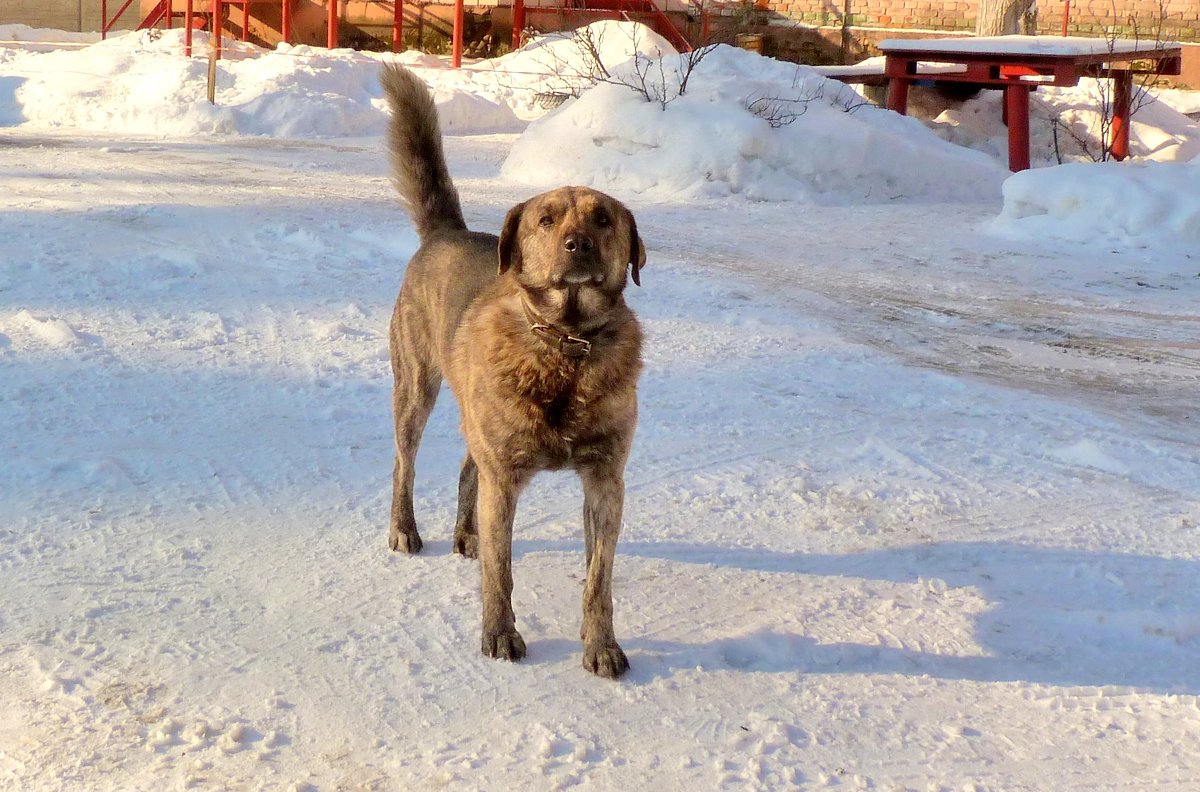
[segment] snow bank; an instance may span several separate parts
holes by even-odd
[[[0,46],[0,125],[183,137],[218,134],[300,138],[376,136],[383,133],[387,115],[377,77],[383,62],[396,61],[414,68],[431,85],[446,134],[520,131],[528,120],[541,118],[562,96],[584,94],[535,124],[516,144],[503,170],[508,177],[533,184],[585,183],[613,191],[679,199],[739,194],[755,200],[878,201],[912,197],[947,199],[988,197],[999,192],[1005,147],[997,93],[987,93],[940,119],[944,136],[988,154],[992,159],[941,141],[918,122],[862,105],[858,94],[809,70],[727,47],[718,48],[695,71],[687,93],[662,109],[625,87],[603,84],[589,90],[599,71],[629,77],[633,58],[662,59],[669,73],[679,57],[669,44],[643,25],[603,21],[573,34],[547,35],[516,52],[460,70],[449,69],[445,59],[413,52],[397,56],[284,45],[273,51],[226,40],[227,57],[218,64],[216,106],[206,101],[207,34],[194,35],[195,58],[182,58],[183,31],[136,31],[97,41],[95,34],[71,35],[17,25],[0,26],[0,40],[55,45],[48,51],[16,45]],[[1200,127],[1161,101],[1141,107],[1133,124],[1134,155],[1161,160],[1190,160],[1200,152]],[[1094,83],[1075,89],[1039,91],[1037,101],[1080,129],[1093,123]],[[1035,159],[1052,159],[1048,120],[1035,125]]]
[[[992,227],[1001,234],[1064,239],[1079,242],[1100,242],[1109,246],[1177,248],[1195,257],[1200,250],[1200,164],[1127,163],[1073,164],[1021,172],[1010,177],[1003,186],[1004,208]]]
[[[921,122],[868,106],[856,92],[805,67],[776,61],[723,45],[712,52],[692,74],[686,93],[663,107],[623,85],[602,84],[533,125],[519,138],[503,168],[505,176],[539,185],[572,182],[620,192],[670,196],[709,197],[738,194],[757,200],[881,201],[918,196],[943,199],[988,197],[997,194],[1004,173],[995,161],[939,140]],[[668,96],[678,87],[677,59],[664,58]],[[631,63],[613,71],[631,80]],[[660,71],[655,63],[649,69],[652,81]]]
[[[387,117],[377,74],[386,59],[418,67],[423,77],[446,72],[439,59],[415,52],[396,56],[283,45],[273,52],[236,41],[225,41],[227,56],[218,63],[216,106],[207,102],[207,33],[195,33],[192,59],[182,57],[183,30],[160,32],[138,31],[78,49],[25,54],[8,62],[0,59],[0,124],[50,128],[68,127],[93,131],[178,136],[233,134],[293,138],[356,137],[382,134]],[[460,78],[433,82],[444,130],[456,134],[516,130],[524,126],[502,100],[502,92],[479,90]]]

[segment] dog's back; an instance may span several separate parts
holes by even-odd
[[[458,196],[446,167],[436,109],[433,99],[425,83],[410,71],[397,65],[384,67],[381,83],[392,113],[388,134],[388,146],[395,187],[406,203],[415,226],[422,239],[437,231],[466,231]]]

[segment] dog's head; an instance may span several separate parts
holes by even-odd
[[[545,315],[573,324],[606,312],[619,298],[630,272],[635,283],[640,285],[640,272],[646,258],[633,215],[622,203],[603,193],[585,187],[563,187],[534,197],[512,208],[505,219],[499,242],[499,270],[501,274],[512,270],[518,283],[532,298],[536,307]]]

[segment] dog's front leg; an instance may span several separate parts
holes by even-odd
[[[584,524],[587,565],[587,576],[583,597],[583,621],[581,635],[583,642],[583,666],[601,677],[617,678],[629,668],[628,660],[616,640],[613,624],[612,579],[614,557],[622,519],[624,491],[623,472],[620,468],[606,467],[581,469],[584,492]]]
[[[511,567],[512,549],[512,530],[517,497],[521,486],[513,477],[479,469],[477,517],[483,613],[482,624],[482,653],[490,657],[517,661],[526,655],[526,646],[516,627],[511,602],[513,583]]]

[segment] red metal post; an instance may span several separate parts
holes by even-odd
[[[173,0],[163,0],[166,8],[166,27],[168,30],[172,29],[174,12],[173,9]]]
[[[1113,84],[1113,98],[1112,119],[1110,131],[1112,157],[1117,160],[1124,160],[1129,154],[1130,123],[1132,96],[1132,71],[1125,69],[1111,70],[1110,77]]]
[[[1070,0],[1065,0],[1062,27],[1062,36],[1065,37],[1068,35],[1068,28],[1071,6]]]
[[[521,34],[525,27],[525,9],[524,0],[513,0],[512,43],[512,49],[515,50],[519,49],[521,45]]]
[[[193,22],[194,0],[187,0],[185,15],[185,55],[190,58],[192,54],[193,34]]]
[[[106,38],[106,34],[114,26],[116,22],[129,7],[134,0],[127,0],[116,12],[110,21],[107,14],[107,4],[106,0],[102,0],[101,10],[102,14],[102,39]]]
[[[338,41],[338,4],[339,0],[328,0],[327,44],[328,49],[333,49],[337,47]]]
[[[222,45],[224,0],[212,0],[212,11],[213,17],[211,23],[215,46],[216,58],[220,59],[222,52]]]
[[[463,43],[464,26],[465,22],[464,15],[464,0],[455,0],[454,15],[454,21],[452,43],[452,67],[457,69],[461,67]]]
[[[395,54],[403,50],[403,0],[394,0],[393,39],[392,50]]]
[[[1007,109],[1009,141],[1009,170],[1016,173],[1030,168],[1030,143],[1029,114],[1030,88],[1023,84],[1014,84],[1004,87],[1005,110]]]
[[[282,0],[281,17],[281,37],[284,43],[291,44],[292,26],[292,4],[291,0]]]
[[[248,26],[250,14],[250,4],[249,0],[243,0],[243,6],[242,29],[241,39],[245,42],[248,41]]]

